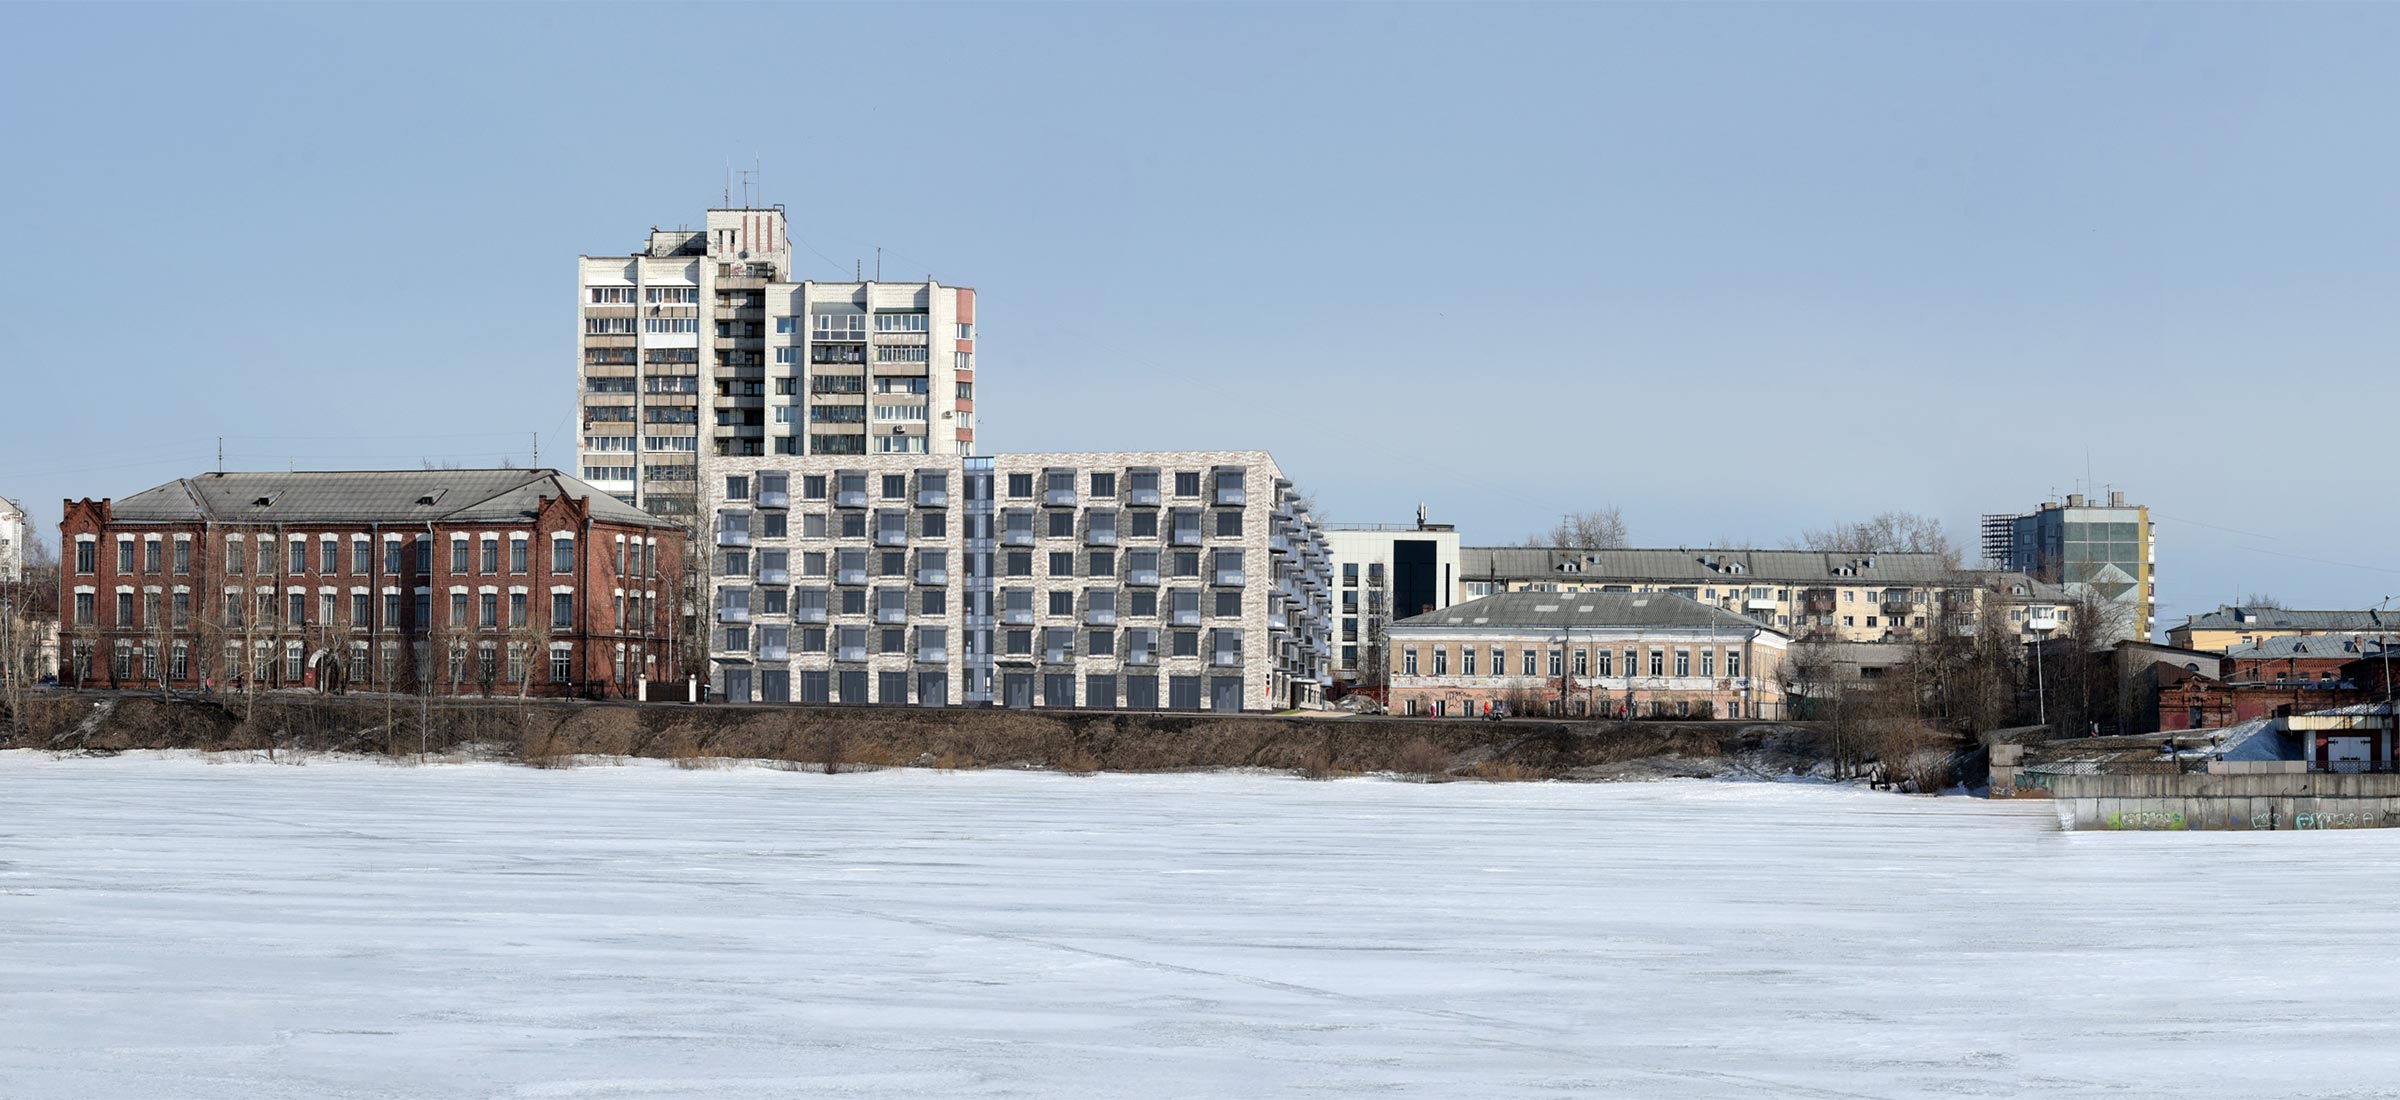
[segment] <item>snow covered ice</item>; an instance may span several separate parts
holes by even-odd
[[[1918,799],[1823,785],[1684,782],[1646,785],[1322,783],[1259,775],[1095,776],[908,770],[828,777],[749,768],[274,765],[147,757],[84,761],[8,752],[0,762],[0,1090],[7,1098],[1255,1097],[1291,1095],[1468,1097],[2385,1096],[2400,1092],[2399,833],[2062,834],[2045,804]]]

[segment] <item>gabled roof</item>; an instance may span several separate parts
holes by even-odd
[[[1471,579],[1618,581],[1659,583],[1724,584],[1764,583],[1798,585],[1828,584],[1917,586],[1959,582],[1959,575],[1941,555],[1926,553],[1881,553],[1738,549],[1634,549],[1588,550],[1565,548],[1470,547],[1460,550],[1462,576]]]
[[[2388,616],[2377,610],[2293,610],[2277,608],[2220,606],[2217,610],[2192,616],[2176,630],[2277,630],[2370,631],[2400,628],[2400,613]]]
[[[553,469],[255,472],[208,473],[144,490],[112,505],[112,518],[132,522],[176,523],[210,521],[222,523],[517,522],[532,518],[541,497],[589,499],[593,519],[649,526],[670,525],[581,480]]]
[[[1432,627],[1563,629],[1684,628],[1704,630],[1713,628],[1744,638],[1753,632],[1781,634],[1751,619],[1681,596],[1667,594],[1512,592],[1485,597],[1391,623],[1389,629]]]
[[[2382,651],[2372,638],[2359,640],[2340,635],[2295,635],[2263,639],[2229,647],[2222,655],[2227,659],[2330,659],[2343,660],[2380,656]]]

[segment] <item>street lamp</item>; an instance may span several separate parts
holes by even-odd
[[[2049,632],[2055,628],[2055,620],[2049,620],[2050,626],[2038,625],[2045,620],[2034,619],[2027,626],[2037,635],[2037,639],[2032,645],[2036,655],[2037,683],[2037,713],[2039,724],[2048,727],[2046,712],[2046,685],[2043,672],[2043,652]]]

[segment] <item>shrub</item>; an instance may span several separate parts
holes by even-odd
[[[1398,749],[1393,758],[1391,770],[1401,775],[1414,776],[1426,781],[1446,777],[1452,761],[1451,755],[1423,737],[1413,739]]]
[[[1079,747],[1074,747],[1056,756],[1051,763],[1052,769],[1069,774],[1090,774],[1099,771],[1102,764],[1097,757]]]

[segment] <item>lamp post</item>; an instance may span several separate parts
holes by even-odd
[[[2038,639],[2032,644],[2036,655],[2037,683],[2037,713],[2039,724],[2047,728],[2046,703],[2046,684],[2043,672],[2043,653],[2050,628],[2037,627],[2033,627]]]

